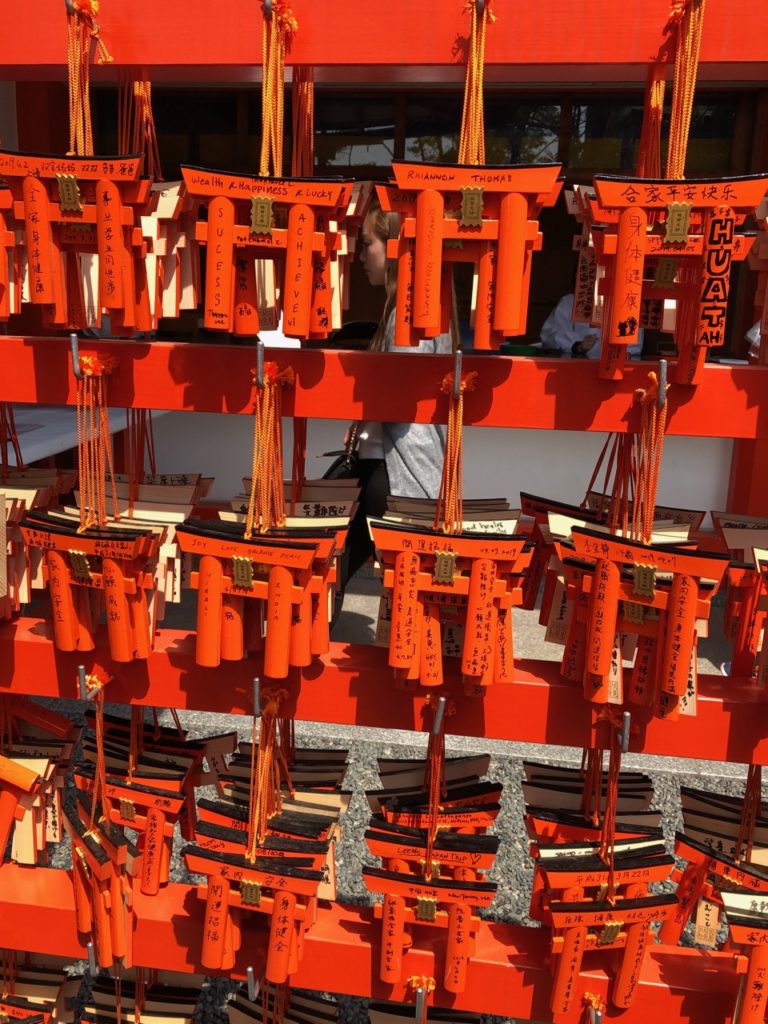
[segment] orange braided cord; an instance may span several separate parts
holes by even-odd
[[[2,991],[1,993],[3,997],[15,995],[15,987],[18,971],[15,951],[3,948],[0,958],[2,961]]]
[[[114,360],[92,355],[80,355],[81,378],[78,382],[77,394],[78,475],[80,490],[80,532],[92,526],[101,526],[107,522],[106,503],[106,480],[108,474],[112,489],[114,518],[119,519],[119,509],[116,495],[107,402],[106,376],[115,364]]]
[[[424,879],[429,881],[432,876],[433,845],[438,833],[437,821],[441,806],[441,801],[445,798],[447,791],[445,773],[445,724],[447,716],[455,714],[455,706],[452,701],[446,703],[440,729],[436,735],[430,730],[425,765],[425,788],[428,799],[429,821],[427,828],[427,841],[424,865]],[[436,710],[439,698],[432,693],[425,698],[425,705]]]
[[[449,413],[446,445],[440,490],[437,503],[434,527],[448,534],[457,534],[461,532],[463,523],[462,480],[463,438],[463,404],[465,391],[474,389],[477,373],[473,372],[463,376],[460,383],[458,397],[454,397],[454,374],[446,375],[441,384],[441,391],[449,396]]]
[[[618,796],[618,785],[621,768],[621,751],[619,739],[619,725],[620,721],[618,712],[611,710],[604,710],[599,717],[608,719],[612,727],[609,760],[605,809],[602,823],[599,854],[608,866],[608,880],[607,899],[612,904],[615,899],[615,831]],[[601,790],[598,790],[598,812],[601,799]],[[602,761],[602,751],[600,757]]]
[[[261,996],[262,1024],[283,1024],[286,1013],[290,1005],[290,986],[286,984],[272,984],[265,979],[262,983],[260,991]]]
[[[156,180],[163,180],[151,99],[151,83],[143,72],[141,79],[136,80],[121,78],[118,90],[118,152],[122,155],[140,153],[144,158],[144,173]]]
[[[641,135],[638,152],[636,173],[638,177],[661,178],[661,130],[666,83],[665,78],[665,62],[656,60],[650,65],[646,87]]]
[[[476,0],[467,0],[465,11],[471,14],[471,27],[468,47],[461,129],[460,134],[458,162],[462,164],[485,164],[484,113],[483,89],[486,33],[487,23],[497,20],[491,9],[491,0],[485,0],[482,14],[478,17]]]
[[[688,141],[694,94],[696,84],[705,6],[705,0],[675,0],[672,6],[670,18],[676,29],[674,80],[669,139],[665,174],[667,178],[680,179],[684,177]]]
[[[254,531],[263,533],[276,526],[284,526],[286,517],[283,483],[283,465],[281,395],[283,386],[293,386],[294,374],[291,368],[279,372],[275,363],[264,363],[263,390],[257,387],[256,395],[250,493],[244,535],[249,540]]]
[[[650,387],[646,390],[639,390],[636,394],[641,406],[641,426],[637,441],[639,449],[635,471],[635,496],[631,534],[632,538],[648,544],[651,540],[667,419],[667,401],[659,408],[658,379],[656,373],[649,373]]]
[[[69,153],[84,156],[93,155],[93,139],[90,104],[90,54],[92,41],[96,43],[98,64],[111,63],[112,58],[101,38],[99,27],[94,20],[100,8],[97,0],[70,0],[67,16],[67,48],[69,107]]]
[[[272,15],[263,17],[262,36],[263,76],[262,89],[262,137],[259,176],[270,176],[270,159],[272,176],[281,176],[283,172],[284,85],[285,55],[293,35],[298,29],[298,24],[286,0],[272,0]]]
[[[425,993],[425,997],[423,1001],[422,1013],[420,1019],[416,1021],[416,1024],[426,1024],[427,1020],[428,1002],[428,995],[435,991],[436,984],[434,978],[427,976],[412,976],[408,978],[408,986],[414,994],[420,989]]]
[[[90,690],[97,689],[94,697],[95,711],[95,731],[96,759],[94,769],[94,782],[91,797],[92,801],[89,822],[89,831],[93,830],[97,822],[104,816],[102,807],[106,792],[106,765],[104,747],[104,683],[96,676],[86,675],[86,688]]]
[[[284,779],[288,783],[288,770],[277,746],[277,722],[279,706],[288,693],[282,690],[264,695],[257,743],[257,718],[253,719],[249,803],[247,860],[255,860],[257,847],[263,843],[267,833],[269,819],[281,809],[281,784]]]
[[[292,105],[292,140],[291,175],[297,177],[312,177],[314,170],[314,76],[312,67],[299,66],[293,68]]]

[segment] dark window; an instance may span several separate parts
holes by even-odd
[[[315,166],[318,173],[342,173],[347,169],[354,169],[355,176],[364,177],[367,170],[378,171],[389,166],[395,155],[395,101],[393,96],[365,96],[358,98],[318,92],[315,99]]]
[[[485,105],[486,149],[486,162],[490,164],[525,164],[557,162],[559,141],[560,104],[544,103],[523,103],[500,97],[494,96],[487,99]]]

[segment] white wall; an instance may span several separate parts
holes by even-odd
[[[464,478],[466,496],[507,497],[516,506],[520,490],[573,502],[580,502],[606,435],[596,433],[488,428],[468,428],[465,433]],[[250,475],[252,421],[249,416],[199,413],[169,413],[157,419],[155,426],[158,472],[196,471],[217,478],[210,497],[223,501],[242,490],[241,477]],[[660,504],[709,510],[724,509],[728,485],[732,440],[721,439],[669,437],[666,442],[658,498]],[[320,476],[331,460],[316,457],[322,452],[341,448],[346,421],[311,420],[308,427],[307,476]],[[287,475],[290,470],[292,430],[287,420],[284,434]]]

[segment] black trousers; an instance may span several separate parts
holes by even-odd
[[[389,492],[389,482],[385,461],[374,459],[360,459],[359,466],[361,493],[358,510],[349,528],[342,572],[343,586],[365,563],[373,553],[374,547],[369,534],[366,520],[367,516],[378,517],[382,516],[386,509],[386,502]]]

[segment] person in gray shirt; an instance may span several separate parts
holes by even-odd
[[[385,511],[387,494],[408,497],[437,498],[440,487],[445,449],[446,428],[441,425],[366,421],[360,425],[358,451],[362,492],[360,506],[348,534],[349,562],[346,577],[351,577],[367,560],[373,550],[366,523],[367,516],[381,516]],[[399,237],[400,215],[385,212],[375,199],[363,223],[360,242],[360,261],[371,285],[384,287],[386,294],[382,316],[368,348],[373,351],[388,351],[394,349],[394,326],[396,295],[396,266],[386,256],[387,240]],[[445,334],[433,339],[423,339],[418,346],[397,349],[405,353],[450,353],[452,349],[451,335]]]

